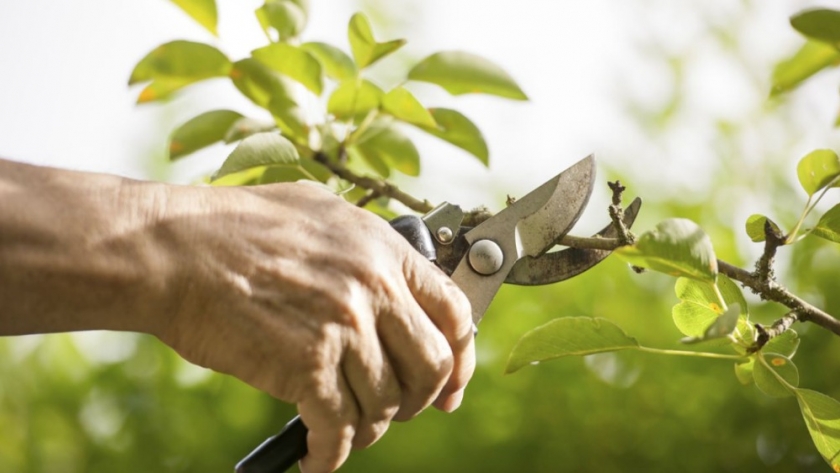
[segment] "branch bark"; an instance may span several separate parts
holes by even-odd
[[[356,174],[341,163],[330,159],[326,154],[318,152],[313,155],[314,160],[324,166],[337,176],[360,187],[382,196],[387,196],[402,203],[412,210],[421,213],[427,213],[435,207],[427,200],[420,200],[404,192],[394,185],[383,180],[373,178]]]
[[[721,260],[717,260],[719,271],[732,279],[737,280],[750,289],[764,300],[769,300],[783,305],[796,312],[798,316],[798,320],[802,322],[810,322],[820,326],[840,336],[840,320],[805,301],[771,279],[763,280],[757,273],[752,273]]]
[[[765,300],[776,302],[796,312],[798,322],[811,322],[835,334],[840,336],[840,320],[834,317],[797,296],[781,285],[772,278],[768,278],[733,265],[725,261],[718,259],[717,261],[719,272],[734,280],[738,281]],[[571,247],[585,249],[594,249],[611,251],[625,245],[616,238],[587,238],[568,235],[561,240],[560,244]]]

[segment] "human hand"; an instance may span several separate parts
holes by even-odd
[[[458,407],[475,364],[470,304],[451,280],[418,253],[384,221],[316,187],[299,183],[245,188],[173,188],[161,225],[171,243],[180,302],[176,313],[158,325],[157,336],[190,361],[232,375],[283,400],[298,404],[301,418],[308,427],[308,454],[300,464],[305,472],[333,471],[346,460],[351,447],[362,448],[374,443],[386,430],[391,420],[409,420],[430,404],[449,412]]]

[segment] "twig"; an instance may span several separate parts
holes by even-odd
[[[628,228],[623,220],[624,211],[622,207],[622,195],[626,187],[622,186],[619,180],[613,182],[607,182],[613,193],[612,196],[612,202],[608,209],[610,217],[618,235],[617,239],[621,244],[621,246],[630,245],[634,244],[635,240],[635,236]]]
[[[762,255],[756,263],[756,267],[755,274],[760,281],[771,281],[775,279],[773,265],[777,249],[784,244],[786,239],[773,225],[768,218],[764,223],[765,243],[764,250]]]
[[[559,242],[559,244],[569,247],[583,249],[592,249],[608,251],[612,251],[622,246],[626,246],[617,238],[591,237],[579,237],[567,234]]]
[[[398,201],[415,211],[421,213],[427,213],[435,207],[427,200],[419,200],[401,190],[396,186],[385,181],[365,176],[358,175],[339,162],[332,160],[324,153],[318,152],[313,155],[314,160],[327,168],[335,175],[360,187],[377,193],[382,196],[386,196]]]
[[[840,321],[829,314],[803,300],[773,280],[761,280],[758,275],[732,265],[722,260],[717,260],[719,271],[732,279],[739,281],[763,299],[779,303],[796,312],[800,322],[810,322],[820,326],[840,336]]]
[[[748,349],[748,353],[754,353],[758,351],[771,340],[785,332],[799,319],[798,313],[795,311],[790,311],[781,318],[773,323],[769,328],[766,327],[761,324],[753,324],[757,332],[755,343]]]
[[[356,202],[356,206],[363,208],[371,202],[381,196],[377,191],[371,190]]]
[[[792,293],[772,279],[763,279],[755,272],[751,272],[733,265],[718,258],[717,262],[719,271],[730,278],[739,282],[750,289],[764,300],[776,302],[786,307],[796,314],[797,322],[811,322],[840,336],[840,320],[814,306]],[[566,235],[559,243],[568,247],[612,251],[624,245],[616,238],[577,237],[572,235]]]

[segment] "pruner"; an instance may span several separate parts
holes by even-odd
[[[502,284],[529,285],[543,285],[562,281],[578,275],[597,264],[611,253],[606,250],[569,248],[554,252],[547,252],[561,241],[577,221],[588,203],[595,182],[595,159],[590,155],[474,227],[462,226],[466,215],[458,205],[443,203],[422,217],[407,215],[391,220],[392,227],[405,237],[421,254],[439,266],[459,287],[471,302],[473,323],[477,326]],[[235,471],[239,473],[280,473],[291,467],[307,453],[306,439],[308,430],[298,416],[288,423],[280,433],[268,439],[237,464]],[[641,205],[641,200],[636,198],[624,212],[623,219],[626,226],[632,226]],[[616,227],[611,223],[595,236],[616,237]]]

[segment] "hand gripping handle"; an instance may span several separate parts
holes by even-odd
[[[238,463],[235,468],[235,473],[281,473],[289,469],[307,454],[307,445],[306,441],[308,429],[297,415],[276,435],[269,438]],[[431,261],[436,261],[436,253],[432,237],[424,222],[419,217],[411,215],[404,215],[396,218],[390,222],[391,226],[407,240],[418,252]]]

